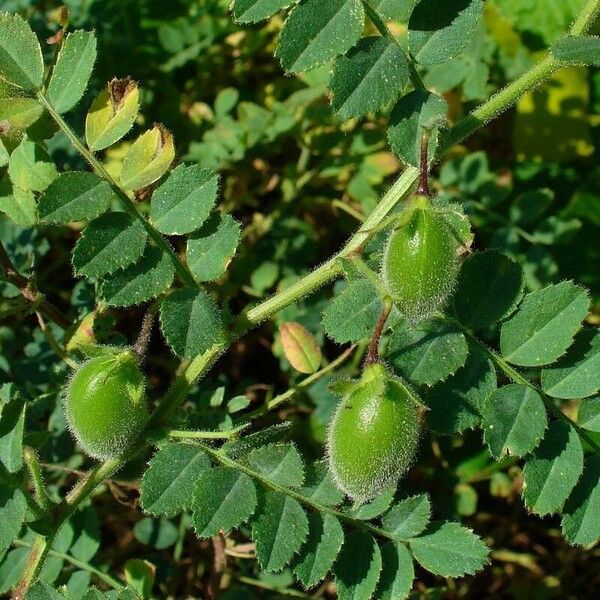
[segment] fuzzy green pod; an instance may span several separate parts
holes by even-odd
[[[382,263],[382,275],[387,288],[402,313],[411,321],[415,322],[428,316],[442,305],[453,290],[456,280],[459,264],[457,253],[458,244],[456,238],[441,214],[432,209],[427,198],[417,196],[402,218],[400,223],[389,236]]]
[[[94,458],[105,459],[117,456],[124,450],[129,442],[140,432],[148,417],[145,393],[145,379],[132,352],[127,350],[112,354],[103,354],[90,359],[79,367],[70,381],[64,403],[67,421],[72,434],[85,452]]]
[[[362,501],[372,498],[389,485],[400,478],[409,467],[417,447],[420,429],[420,406],[405,385],[398,379],[389,375],[381,364],[374,364],[365,368],[361,380],[349,386],[347,394],[339,404],[329,426],[327,449],[329,465],[336,484],[350,497]]]

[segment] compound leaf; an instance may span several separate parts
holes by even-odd
[[[108,209],[112,195],[112,190],[108,182],[91,173],[74,171],[60,174],[46,189],[38,201],[38,211],[40,220],[49,223],[66,223],[72,221],[79,221],[96,217]]]
[[[228,214],[216,211],[188,240],[186,258],[189,268],[197,281],[212,281],[222,276],[226,271],[232,258],[236,251],[240,238],[240,224]]]
[[[398,44],[384,37],[373,36],[363,38],[346,55],[337,57],[329,86],[332,93],[332,107],[343,118],[360,117],[369,112],[378,110],[398,97],[409,80],[409,71],[408,60]]]
[[[545,515],[558,511],[562,506],[576,484],[583,470],[583,449],[578,435],[575,429],[567,423],[558,420],[551,423],[542,441],[524,467],[523,499],[527,507],[536,514]]]
[[[272,572],[281,571],[300,549],[307,537],[309,532],[308,518],[302,507],[297,500],[283,494],[265,490],[262,497],[256,514],[253,519],[252,536],[256,544],[256,552],[260,565],[265,571]]]
[[[6,12],[0,12],[0,74],[9,82],[26,90],[35,90],[41,87],[43,81],[44,67],[40,44],[29,25],[20,15]]]
[[[48,85],[47,96],[50,103],[58,113],[67,112],[77,104],[83,95],[91,75],[96,58],[96,39],[93,33],[79,30],[68,34],[63,41]]]
[[[348,534],[346,538],[334,567],[335,578],[339,600],[370,600],[376,588],[382,568],[382,559],[380,549],[372,536],[364,531],[356,530]]]
[[[128,214],[123,212],[108,212],[91,221],[83,231],[73,251],[72,262],[76,274],[91,277],[102,277],[135,263],[143,254],[146,247],[147,234],[141,222]]]
[[[404,499],[395,504],[382,518],[382,527],[399,538],[404,539],[414,537],[420,534],[428,524],[431,516],[431,507],[429,499],[426,494],[422,494]]]
[[[567,399],[584,398],[594,395],[600,388],[600,331],[588,329],[581,332],[576,336],[574,344],[570,347],[565,355],[553,366],[542,370],[541,379],[542,389],[549,395],[556,398]]]
[[[147,245],[145,250],[140,260],[125,269],[114,273],[103,280],[100,287],[100,293],[108,305],[124,307],[142,303],[156,297],[167,289],[172,283],[175,271],[171,257],[161,249],[155,246]]]
[[[294,487],[301,486],[304,480],[304,467],[302,459],[295,446],[289,442],[285,444],[273,444],[254,449],[248,456],[248,462],[252,467],[267,479],[286,487]]]
[[[518,312],[501,327],[500,346],[502,354],[510,363],[523,366],[541,366],[553,362],[561,356],[572,343],[574,335],[581,327],[581,323],[587,314],[590,304],[588,292],[570,281],[564,281],[527,295],[520,306]]]
[[[423,567],[434,574],[446,577],[458,577],[467,574],[472,574],[481,569],[486,563],[489,550],[483,541],[469,529],[457,523],[433,523],[424,534],[410,540],[410,547],[414,557]]]
[[[344,532],[337,518],[328,514],[308,513],[309,529],[308,537],[293,564],[294,575],[302,583],[305,588],[310,588],[315,586],[327,575],[336,559],[342,546],[344,538]]]
[[[189,508],[191,504],[192,494],[198,478],[202,472],[210,468],[210,462],[206,454],[192,445],[180,444],[168,444],[156,452],[142,478],[140,498],[142,507],[145,512],[157,516],[172,517]]]
[[[299,72],[308,70],[320,65],[344,53],[356,43],[361,36],[364,20],[364,9],[360,0],[329,0],[325,3],[320,0],[304,0],[291,11],[285,23],[280,36],[276,54],[280,58],[283,68],[289,72]]]
[[[517,384],[510,384],[496,390],[490,394],[483,408],[483,421],[484,439],[488,446],[491,453],[497,460],[506,454],[516,456],[523,456],[533,450],[539,443],[547,426],[547,416],[542,398],[537,392],[528,386]]]
[[[202,353],[223,340],[224,332],[220,311],[211,298],[204,290],[189,287],[177,290],[161,302],[160,319],[162,332],[169,345],[178,356],[190,359]]]
[[[192,502],[193,514],[193,524],[198,537],[211,537],[215,535],[221,530],[227,532],[245,522],[256,511],[257,501],[256,489],[251,477],[237,470],[224,467],[218,467],[201,473],[197,480]]]

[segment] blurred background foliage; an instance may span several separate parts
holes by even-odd
[[[73,27],[97,30],[100,53],[89,92],[69,120],[81,132],[86,106],[108,79],[130,75],[142,85],[143,97],[139,127],[160,120],[174,133],[179,161],[192,161],[222,171],[222,206],[243,224],[243,243],[217,290],[233,312],[288,285],[333,253],[371,210],[403,165],[387,147],[384,116],[343,122],[332,115],[325,92],[330,64],[296,78],[285,77],[272,51],[282,22],[276,18],[261,26],[238,28],[229,16],[227,0],[67,0]],[[463,203],[474,222],[476,248],[498,247],[525,266],[527,287],[532,290],[560,280],[574,279],[591,289],[594,306],[591,323],[600,318],[600,162],[600,70],[573,67],[561,72],[463,145],[455,147],[433,171],[436,190]],[[553,518],[529,518],[519,500],[521,472],[517,465],[493,466],[476,433],[461,437],[424,441],[419,462],[406,483],[407,491],[429,489],[438,516],[465,518],[494,548],[491,566],[477,576],[452,583],[419,571],[419,592],[425,598],[591,598],[600,586],[599,549],[588,552],[565,545]],[[535,63],[544,49],[565,31],[583,0],[487,0],[485,20],[464,53],[452,61],[423,73],[427,86],[445,95],[453,121]],[[210,570],[213,550],[185,532],[187,524],[142,518],[136,505],[135,479],[141,464],[129,466],[96,500],[87,517],[103,546],[95,560],[119,570],[128,558],[141,557],[156,565],[156,597],[198,597]],[[289,320],[299,321],[315,334],[330,360],[342,351],[324,339],[318,325],[331,290],[325,290],[281,312],[275,323],[266,323],[234,346],[192,396],[191,409],[203,425],[224,423],[232,412],[289,388],[299,378],[282,355],[276,325]],[[48,437],[44,460],[62,463],[64,471],[49,472],[53,489],[73,482],[72,470],[84,467],[84,458],[75,452],[56,396],[67,370],[54,356],[34,318],[20,319],[25,308],[7,300],[19,294],[0,282],[0,383],[14,381],[36,400],[28,416],[36,435]],[[93,308],[93,294],[86,283],[74,280],[68,258],[78,230],[57,228],[21,229],[0,216],[0,236],[23,274],[35,270],[39,287],[64,310],[82,315]],[[290,419],[304,454],[318,456],[333,403],[326,377],[274,417]],[[255,583],[239,589],[233,578],[224,599],[260,597],[284,597],[292,579],[288,573],[257,578],[255,562],[241,558],[235,571]],[[0,9],[21,12],[44,40],[57,30],[58,1],[3,0]],[[105,312],[98,326],[101,340],[115,344],[134,340],[142,310]],[[150,361],[151,385],[156,394],[166,387],[175,362],[155,333]],[[86,167],[58,134],[47,148],[64,171]],[[392,19],[393,33],[403,36],[403,20],[411,0],[374,2]],[[117,170],[127,147],[127,141],[104,157],[109,168]],[[11,586],[7,562],[0,564],[0,592]],[[72,573],[59,570],[55,577],[66,583]],[[0,176],[6,170],[0,152]]]

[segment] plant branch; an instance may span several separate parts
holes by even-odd
[[[23,458],[29,472],[33,484],[36,501],[41,510],[46,513],[50,512],[52,508],[52,504],[47,494],[45,485],[41,471],[38,455],[36,453],[32,448],[26,447],[23,450]]]
[[[372,365],[379,362],[379,344],[384,328],[393,306],[393,302],[392,298],[388,297],[384,301],[384,305],[379,318],[376,324],[374,332],[370,342],[364,364],[365,367]]]
[[[41,90],[37,95],[38,100],[47,111],[73,146],[100,176],[108,182],[125,210],[134,218],[140,221],[153,243],[169,256],[181,281],[187,285],[196,287],[197,283],[188,268],[179,258],[170,244],[148,221],[140,212],[134,202],[95,156],[79,139],[60,114],[56,112]]]
[[[251,423],[243,423],[243,424],[228,430],[218,431],[204,431],[182,430],[172,430],[167,433],[168,437],[179,439],[214,439],[216,440],[221,439],[228,440],[236,437],[239,433],[248,428]]]

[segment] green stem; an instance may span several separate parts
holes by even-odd
[[[176,271],[182,282],[189,286],[196,287],[197,283],[188,268],[179,258],[170,244],[147,220],[140,212],[133,201],[114,179],[104,166],[80,140],[63,118],[52,106],[41,90],[37,95],[38,100],[48,112],[72,145],[100,176],[108,182],[125,210],[142,224],[151,240],[170,257]]]
[[[249,423],[245,423],[229,430],[221,431],[202,431],[180,430],[172,430],[167,433],[168,437],[179,439],[213,439],[217,440],[221,439],[228,440],[233,438],[249,426]]]
[[[34,450],[28,447],[24,447],[23,452],[23,458],[29,472],[34,488],[35,498],[40,508],[46,513],[50,512],[52,508],[52,504],[47,494],[37,454]]]
[[[81,561],[70,555],[59,552],[50,549],[46,552],[48,556],[52,556],[68,562],[79,569],[86,571],[93,575],[114,589],[119,591],[125,589],[126,585],[117,579],[99,570],[88,563]],[[14,545],[19,547],[32,548],[33,545],[21,540],[15,540]]]
[[[571,27],[569,33],[574,36],[583,35],[589,32],[589,31],[594,25],[600,11],[600,0],[588,0],[588,3],[583,7],[575,21]]]

